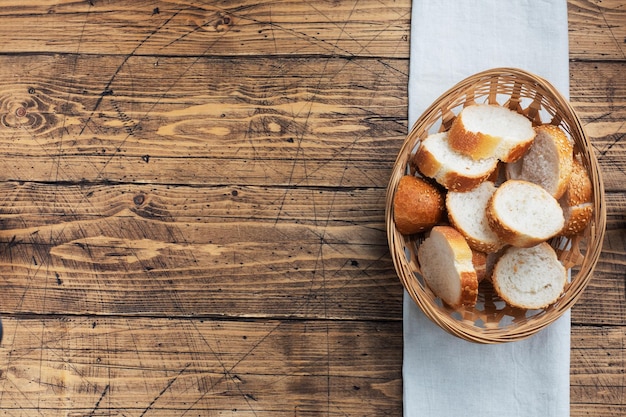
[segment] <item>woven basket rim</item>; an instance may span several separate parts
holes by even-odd
[[[579,118],[569,102],[546,80],[525,70],[511,67],[499,67],[480,72],[466,78],[447,90],[427,108],[412,126],[402,145],[392,170],[386,197],[386,225],[389,248],[397,274],[405,289],[412,299],[429,318],[443,329],[460,338],[477,343],[501,343],[522,340],[533,335],[558,319],[576,303],[589,281],[600,254],[606,226],[606,211],[603,182],[598,162]],[[583,238],[564,242],[578,250],[578,244],[585,244],[584,255],[577,261],[581,262],[562,296],[557,303],[529,318],[503,327],[479,327],[462,317],[462,312],[453,312],[437,303],[426,287],[416,279],[416,254],[412,252],[416,244],[415,237],[402,235],[396,230],[393,218],[393,197],[400,177],[406,173],[412,151],[437,123],[441,124],[438,130],[444,130],[455,116],[453,109],[470,104],[479,97],[488,100],[500,99],[507,96],[501,89],[507,90],[510,97],[506,105],[523,113],[535,123],[549,123],[563,126],[573,140],[590,175],[593,188],[593,216]],[[540,119],[539,110],[549,113],[551,120],[547,121]],[[527,108],[523,109],[520,102],[525,100]],[[573,255],[567,250],[563,250],[565,256]]]

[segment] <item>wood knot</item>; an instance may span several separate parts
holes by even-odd
[[[38,96],[30,94],[29,88],[29,95],[23,93],[15,92],[4,94],[0,94],[0,124],[5,127],[10,128],[28,128],[31,132],[46,128],[53,124],[55,118],[48,105],[44,104]]]
[[[133,197],[133,202],[138,206],[142,205],[145,201],[145,195],[143,194],[138,194]]]
[[[215,30],[218,32],[224,32],[228,30],[234,25],[234,21],[232,17],[229,15],[224,13],[220,13],[214,25]]]

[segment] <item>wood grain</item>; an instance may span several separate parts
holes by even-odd
[[[243,415],[258,416],[402,415],[402,290],[389,257],[384,224],[385,192],[391,167],[408,129],[407,106],[411,7],[409,0],[223,2],[173,1],[8,1],[0,6],[0,275],[0,311],[5,329],[0,351],[0,408],[6,415],[99,416]],[[572,310],[571,416],[622,416],[626,411],[624,350],[626,314],[626,142],[626,9],[620,0],[569,0],[568,7],[570,46],[570,97],[599,158],[606,188],[607,230],[603,250],[591,283]]]
[[[401,323],[283,321],[228,321],[175,318],[145,319],[69,316],[56,317],[34,316],[5,320],[7,366],[3,368],[0,398],[5,412],[27,415],[59,414],[71,409],[70,415],[159,415],[212,414],[220,411],[246,415],[304,415],[387,414],[387,404],[401,401]],[[354,368],[360,369],[359,376],[354,375]]]
[[[410,2],[387,0],[360,0],[357,7],[353,1],[340,0],[318,5],[313,2],[278,0],[257,3],[249,1],[208,2],[192,1],[144,1],[122,2],[96,1],[37,2],[31,7],[18,2],[4,2],[0,14],[0,18],[4,23],[0,29],[0,38],[14,40],[2,48],[8,52],[47,52],[77,54],[138,55],[222,56],[261,55],[306,55],[394,57],[405,58],[408,53],[409,38]],[[101,33],[107,33],[108,41],[102,42]]]

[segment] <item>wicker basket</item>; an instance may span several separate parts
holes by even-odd
[[[388,240],[392,257],[398,275],[407,292],[428,317],[442,328],[454,335],[469,341],[481,343],[499,343],[521,340],[534,334],[556,320],[575,303],[588,283],[600,254],[605,230],[606,214],[603,185],[597,161],[580,121],[569,103],[547,81],[522,70],[510,68],[497,68],[473,75],[451,88],[431,105],[414,124],[400,151],[394,166],[387,192],[386,207],[386,219]],[[555,238],[550,242],[556,250],[560,260],[570,271],[570,279],[558,301],[543,310],[523,310],[510,307],[497,296],[488,282],[481,283],[478,302],[475,307],[453,310],[442,302],[424,283],[417,258],[417,248],[424,239],[423,235],[404,236],[396,229],[393,218],[393,200],[400,178],[407,173],[415,174],[415,170],[410,161],[421,140],[431,133],[447,130],[456,116],[463,107],[474,103],[486,103],[503,105],[527,116],[535,125],[548,123],[560,126],[573,141],[592,180],[594,212],[590,223],[583,234],[572,239],[561,237]]]

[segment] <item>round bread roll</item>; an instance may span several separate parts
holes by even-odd
[[[443,217],[445,212],[445,207],[444,198],[441,192],[434,186],[422,179],[411,175],[406,175],[400,178],[393,200],[393,216],[396,227],[399,232],[406,235],[411,234],[420,233],[428,230],[438,223]]]

